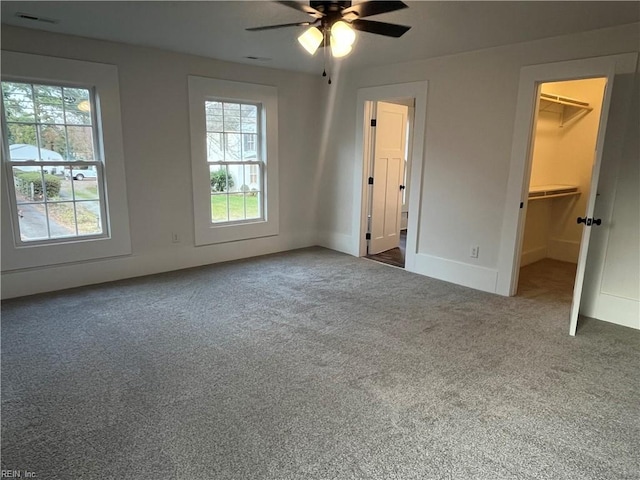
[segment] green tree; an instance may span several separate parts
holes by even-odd
[[[221,169],[210,173],[210,179],[212,191],[217,192],[225,192],[234,187],[234,181],[231,174],[224,169]]]

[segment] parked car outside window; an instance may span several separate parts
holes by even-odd
[[[65,178],[72,178],[80,181],[86,179],[97,179],[97,172],[96,167],[90,166],[85,168],[81,168],[65,169],[64,174]]]

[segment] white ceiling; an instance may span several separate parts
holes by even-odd
[[[8,24],[200,55],[225,60],[314,73],[322,69],[322,55],[310,57],[295,40],[305,27],[247,33],[244,28],[274,24],[304,21],[310,18],[305,14],[271,1],[119,1],[115,2],[69,1],[21,2],[1,1],[2,22]],[[531,1],[524,2],[444,1],[409,1],[407,9],[369,18],[373,20],[410,25],[412,29],[399,40],[360,32],[353,52],[343,62],[343,68],[355,68],[390,64],[451,54],[640,21],[640,2],[584,1],[553,2]],[[40,23],[15,17],[17,12],[58,20],[57,24]],[[263,57],[270,60],[248,60],[248,56]]]

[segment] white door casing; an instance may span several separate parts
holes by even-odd
[[[370,129],[368,123],[371,116],[371,105],[378,101],[413,98],[415,102],[409,163],[411,172],[408,196],[410,215],[408,221],[406,254],[405,259],[405,270],[415,272],[418,247],[418,232],[420,228],[419,221],[421,214],[421,206],[426,128],[427,98],[428,81],[420,81],[371,87],[359,88],[357,96],[355,154],[353,194],[353,211],[352,222],[354,226],[349,252],[356,256],[365,256],[367,244],[365,237],[368,225],[367,218],[369,211],[369,192],[367,180],[369,176],[370,151],[373,147],[369,133]]]
[[[370,230],[371,236],[368,253],[374,254],[398,247],[400,242],[400,232],[402,209],[402,192],[401,188],[404,178],[404,169],[406,146],[406,134],[408,110],[407,106],[381,102],[377,102],[376,109],[376,122],[375,133],[372,173],[373,180],[372,193]]]

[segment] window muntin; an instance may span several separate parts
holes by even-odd
[[[205,100],[207,162],[209,167],[211,223],[216,224],[222,223],[264,220],[264,194],[263,181],[265,164],[260,147],[261,125],[261,104],[245,103],[216,100]]]
[[[9,170],[12,206],[17,214],[16,242],[20,244],[38,242],[45,243],[107,236],[102,169],[97,147],[97,133],[93,114],[94,104],[92,91],[84,87],[10,81],[2,81],[3,122],[3,136],[6,140],[7,153],[5,157]]]

